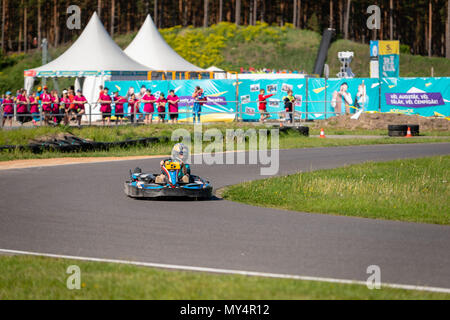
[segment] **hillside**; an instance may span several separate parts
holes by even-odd
[[[182,28],[178,26],[173,28],[161,29],[161,33],[169,44],[182,56],[189,61],[201,67],[208,67],[212,65],[228,70],[238,71],[242,67],[281,69],[312,71],[321,37],[318,33],[312,31],[295,29],[289,24],[283,27],[276,27],[265,24],[238,27],[231,23],[222,23],[208,28]],[[13,90],[23,87],[23,70],[41,65],[41,56],[39,51],[26,54],[14,54],[1,57],[0,66],[0,91]],[[430,58],[402,53],[400,59],[400,73],[402,77],[430,76],[432,66],[435,76],[450,76],[450,60],[443,58]],[[369,77],[369,46],[362,44],[344,40],[336,40],[332,45],[329,51],[327,62],[330,66],[330,75],[334,76],[338,71],[339,63],[337,56],[337,51],[355,51],[355,58],[351,66],[357,77]],[[136,34],[127,34],[115,37],[115,41],[124,49]],[[69,44],[55,48],[50,48],[50,54],[54,59],[68,48]],[[66,86],[74,82],[68,79],[59,79],[60,88]],[[52,87],[52,80],[47,83]]]

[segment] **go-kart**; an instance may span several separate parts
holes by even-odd
[[[161,162],[161,174],[143,173],[141,169],[137,167],[132,173],[130,169],[130,180],[126,181],[124,186],[124,190],[127,196],[134,198],[146,198],[177,197],[182,197],[200,199],[208,199],[212,197],[212,187],[209,182],[198,176],[191,175],[189,166],[179,161],[172,159],[167,159]]]

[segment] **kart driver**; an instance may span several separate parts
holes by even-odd
[[[185,183],[189,183],[190,179],[190,165],[185,163],[189,156],[189,152],[188,147],[181,143],[177,143],[172,150],[172,157],[169,159],[162,160],[160,163],[162,173],[155,178],[155,183],[167,183],[168,180],[166,175],[164,172],[164,166],[167,161],[172,162],[176,162],[180,164],[181,168],[179,172],[178,178],[180,182]]]

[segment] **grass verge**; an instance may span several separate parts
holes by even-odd
[[[310,172],[249,182],[229,187],[223,193],[224,198],[253,205],[298,211],[323,213],[370,218],[450,225],[450,156],[438,156],[418,159],[399,160],[379,163],[371,162],[334,169]]]
[[[0,145],[24,145],[37,138],[55,136],[59,134],[70,133],[82,138],[103,142],[109,142],[146,137],[166,136],[171,137],[173,129],[185,129],[193,135],[193,125],[178,125],[174,126],[160,125],[147,126],[97,127],[76,128],[64,127],[53,128],[49,127],[29,128],[0,131]],[[401,138],[390,138],[377,131],[372,132],[377,138],[366,139],[362,138],[342,139],[307,137],[301,136],[295,129],[284,133],[280,133],[279,145],[281,149],[302,148],[347,146],[358,145],[389,144],[424,143],[450,142],[449,137],[417,137],[409,139]],[[30,151],[21,151],[17,150],[0,152],[0,161],[28,159],[41,159],[75,157],[120,157],[146,155],[161,155],[170,154],[174,142],[162,142],[147,146],[138,146],[126,148],[112,148],[107,151],[97,151],[70,153],[51,151],[45,151],[40,154],[35,154]],[[267,127],[256,124],[234,124],[214,124],[214,126],[204,126],[203,131],[212,128],[220,130],[224,136],[227,129],[259,129]],[[359,131],[355,132],[339,130],[326,133],[339,135],[356,134],[364,135],[370,131]],[[215,142],[215,151],[220,153],[226,146],[226,142],[221,146],[219,141]],[[203,146],[205,148],[209,146],[211,142],[205,142]],[[319,134],[313,130],[311,134]]]
[[[365,285],[351,284],[338,284],[322,282],[264,278],[260,277],[250,277],[235,275],[217,275],[205,273],[166,270],[108,263],[90,262],[27,256],[1,256],[0,261],[0,300],[13,299],[231,299],[235,300],[260,299],[450,299],[450,294],[406,290],[383,287],[379,290],[369,290]],[[81,273],[81,290],[68,290],[66,286],[68,275],[65,270],[72,265],[80,266]]]

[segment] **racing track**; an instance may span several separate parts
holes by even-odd
[[[123,182],[127,177],[129,169],[139,165],[145,170],[155,171],[160,159],[138,160],[9,170],[0,172],[0,248],[66,255],[127,260],[146,262],[284,274],[357,280],[366,281],[366,268],[370,265],[380,265],[382,282],[450,288],[450,230],[448,226],[431,225],[303,213],[261,208],[220,200],[197,202],[142,201],[127,198],[123,192]],[[379,161],[415,157],[450,154],[450,143],[434,144],[387,145],[305,149],[280,151],[280,174],[284,175],[302,170],[329,168],[371,160]],[[260,178],[258,165],[193,165],[193,171],[211,180],[216,188],[249,180]]]

